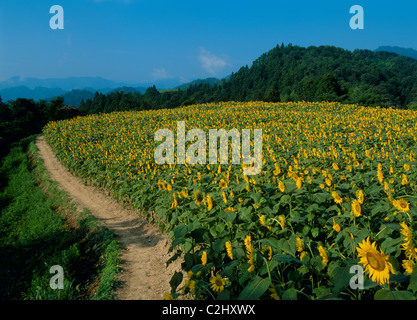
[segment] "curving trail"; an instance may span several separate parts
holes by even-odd
[[[125,209],[122,204],[112,199],[103,192],[92,186],[87,186],[78,178],[74,176],[60,163],[43,137],[39,137],[35,142],[44,165],[48,171],[51,179],[56,181],[62,190],[66,192],[80,210],[86,208],[104,225],[116,234],[116,238],[122,246],[121,256],[122,262],[121,267],[122,271],[119,275],[120,285],[115,292],[116,298],[120,300],[163,300],[165,291],[170,291],[169,282],[174,272],[181,270],[179,259],[166,268],[166,262],[169,258],[168,250],[170,241],[157,227],[141,219],[135,211]]]

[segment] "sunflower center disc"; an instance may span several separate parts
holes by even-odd
[[[368,263],[369,263],[374,270],[383,271],[385,268],[385,262],[382,258],[382,257],[374,253],[370,252],[369,251],[366,255]]]

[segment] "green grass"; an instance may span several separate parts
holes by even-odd
[[[51,181],[37,154],[37,150],[33,142],[34,136],[22,140],[13,146],[9,154],[2,160],[0,168],[0,280],[0,300],[83,300],[96,299],[109,300],[114,298],[112,292],[117,282],[116,277],[118,271],[120,248],[111,231],[98,225],[94,217],[86,210],[78,214],[76,209],[64,192],[58,190],[55,182]],[[53,275],[49,271],[52,265],[61,265],[64,271],[64,289],[51,289],[49,283]]]

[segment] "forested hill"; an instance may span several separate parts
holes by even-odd
[[[225,80],[213,85],[205,83],[193,85],[184,90],[172,90],[161,93],[154,87],[149,88],[145,94],[117,92],[106,95],[98,94],[93,99],[82,102],[80,109],[89,113],[134,109],[138,110],[180,106],[189,104],[231,100],[238,101],[259,100],[277,102],[297,101],[301,100],[310,101],[339,101],[345,103],[357,103],[363,105],[374,106],[417,107],[417,60],[407,57],[387,52],[375,52],[368,50],[356,50],[352,52],[344,49],[331,46],[310,47],[306,48],[290,45],[286,46],[281,45],[260,56],[250,67],[245,66]]]

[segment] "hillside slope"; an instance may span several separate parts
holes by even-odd
[[[315,101],[326,100],[339,101],[347,103],[358,103],[368,105],[380,105],[387,106],[398,105],[405,106],[417,100],[417,60],[387,52],[374,52],[367,50],[360,50],[350,51],[330,46],[325,46],[304,48],[290,45],[288,46],[277,46],[254,61],[251,67],[243,67],[236,73],[231,76],[230,80],[223,84],[223,92],[228,94],[228,99],[249,100],[286,101],[306,100]]]
[[[97,95],[81,104],[80,109],[87,113],[110,112],[118,110],[144,110],[176,107],[182,105],[226,101],[264,101],[271,102],[308,101],[337,101],[343,103],[356,103],[361,105],[403,108],[417,108],[417,60],[388,52],[375,52],[368,50],[359,50],[351,51],[331,46],[310,47],[306,48],[292,45],[280,45],[263,54],[249,66],[244,66],[216,84],[196,83],[182,89],[159,92],[154,88],[150,88],[143,94],[114,93],[106,95]]]

